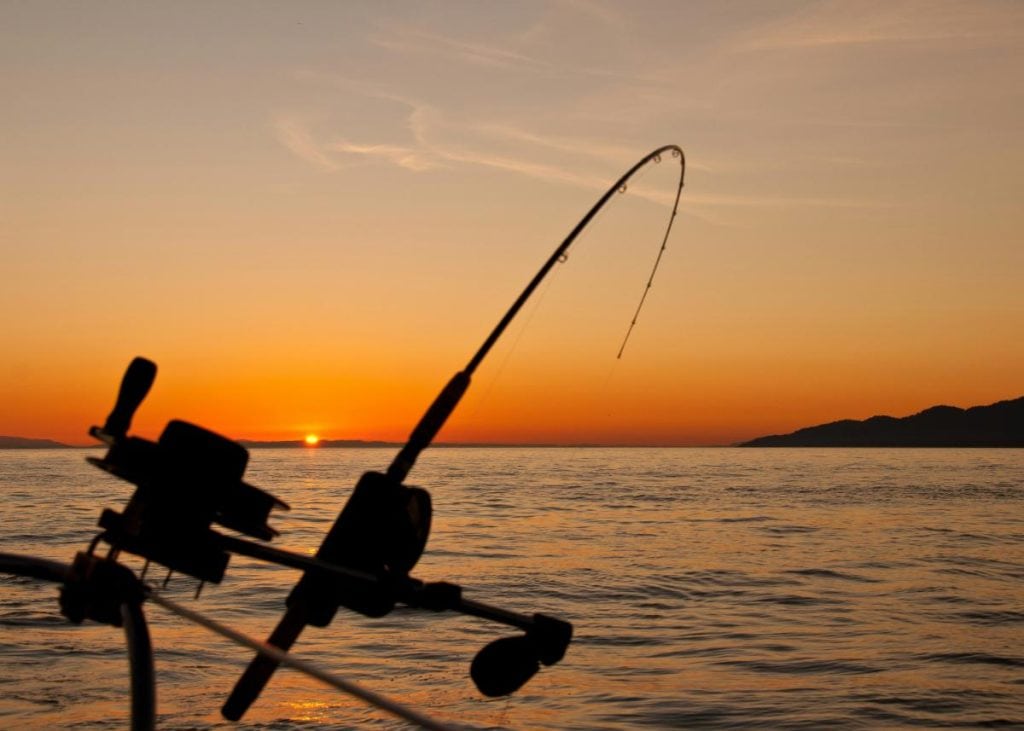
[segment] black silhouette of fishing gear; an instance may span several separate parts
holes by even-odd
[[[177,420],[170,421],[156,442],[126,435],[135,411],[147,394],[156,376],[156,364],[142,358],[133,359],[123,378],[115,407],[102,428],[92,427],[90,434],[110,446],[105,458],[86,458],[90,463],[138,486],[122,514],[109,509],[102,512],[99,525],[104,531],[100,538],[115,548],[145,557],[170,569],[206,581],[218,583],[223,579],[230,555],[210,526],[214,523],[260,540],[270,540],[278,534],[267,522],[272,509],[289,509],[285,503],[242,480],[248,461],[248,451],[238,443],[196,425]]]
[[[132,674],[132,729],[152,729],[156,713],[152,653],[141,605],[148,599],[258,652],[235,686],[221,710],[226,719],[237,720],[253,704],[280,663],[294,667],[425,728],[446,729],[446,725],[291,656],[288,651],[307,625],[327,627],[341,607],[372,617],[385,617],[399,603],[422,610],[458,612],[517,628],[519,634],[489,642],[471,661],[470,676],[481,693],[492,698],[516,692],[544,666],[554,665],[563,658],[573,636],[570,622],[541,613],[523,614],[467,598],[459,585],[447,582],[423,582],[409,575],[427,547],[433,507],[427,490],[404,484],[420,453],[430,445],[469,387],[472,375],[532,293],[610,198],[641,168],[669,153],[680,162],[680,175],[672,210],[651,272],[618,354],[622,355],[661,260],[677,212],[685,171],[685,159],[680,148],[671,144],[646,155],[611,186],[552,253],[465,366],[441,390],[385,472],[367,472],[360,478],[314,557],[271,547],[266,543],[278,535],[268,522],[274,510],[288,510],[286,503],[243,480],[249,453],[240,443],[180,419],[170,421],[156,442],[128,434],[132,419],[155,380],[156,364],[136,357],[125,372],[114,408],[102,427],[92,427],[89,433],[109,447],[104,458],[87,458],[90,463],[136,486],[123,511],[105,509],[98,520],[101,531],[69,567],[41,559],[0,553],[0,570],[62,583],[61,611],[74,622],[93,620],[125,628]],[[143,581],[117,560],[121,551],[136,555],[168,569],[210,583],[222,582],[233,553],[301,570],[303,574],[288,596],[285,613],[264,645],[177,604]],[[105,558],[96,554],[100,542],[111,547]],[[217,528],[227,528],[241,535],[224,534]]]

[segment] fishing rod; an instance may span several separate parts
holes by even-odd
[[[473,373],[551,269],[564,258],[574,241],[616,192],[623,192],[634,174],[651,162],[659,163],[665,153],[680,161],[680,174],[671,213],[652,271],[617,356],[622,354],[653,281],[677,214],[685,173],[685,155],[680,147],[668,144],[649,153],[624,173],[597,201],[547,259],[462,370],[448,381],[411,433],[385,473],[365,472],[315,555],[316,559],[373,572],[382,578],[382,587],[407,575],[422,555],[430,529],[431,505],[429,494],[421,488],[402,485],[421,452],[429,446],[469,387]],[[327,627],[340,605],[370,616],[384,616],[394,604],[394,596],[385,591],[365,592],[343,582],[330,583],[307,571],[289,595],[286,612],[266,642],[287,652],[307,625]],[[538,659],[547,666],[561,659],[571,639],[572,626],[565,621],[557,627],[558,643],[539,649],[537,637],[507,638],[488,645],[477,657],[470,671],[474,681],[486,695],[504,695],[515,691],[539,669]],[[228,720],[238,720],[255,701],[279,664],[270,655],[260,654],[251,661],[221,710]]]
[[[273,510],[288,510],[288,504],[243,480],[249,454],[241,444],[194,424],[172,419],[156,441],[128,435],[132,419],[154,382],[158,367],[146,358],[134,358],[122,378],[115,405],[102,426],[93,426],[88,433],[109,447],[103,458],[88,457],[86,461],[136,486],[122,512],[104,508],[97,523],[102,530],[69,566],[33,557],[0,554],[0,571],[61,583],[60,610],[71,622],[95,621],[125,628],[132,674],[132,728],[144,731],[155,726],[155,691],[151,646],[142,606],[147,599],[257,651],[221,710],[226,719],[238,720],[258,696],[280,663],[286,664],[426,728],[443,729],[447,726],[291,656],[288,651],[307,625],[326,627],[341,606],[373,618],[385,616],[399,603],[424,611],[453,611],[516,628],[523,633],[489,642],[473,659],[469,674],[480,692],[492,698],[514,693],[541,669],[562,660],[574,631],[570,622],[541,613],[523,614],[466,597],[460,585],[442,581],[426,583],[409,575],[424,551],[430,528],[433,504],[427,490],[403,484],[421,452],[429,446],[467,390],[473,373],[544,278],[603,207],[642,168],[669,153],[680,161],[680,176],[671,213],[651,272],[618,354],[622,354],[653,282],[677,214],[686,163],[681,148],[671,144],[654,150],[635,164],[600,198],[549,257],[463,369],[456,373],[436,397],[386,471],[363,474],[314,557],[266,545],[279,533],[268,523]],[[165,585],[174,571],[199,579],[197,598],[205,582],[220,583],[232,555],[244,555],[303,572],[286,601],[286,612],[264,645],[161,597],[144,579],[151,561],[168,569]],[[146,559],[140,577],[118,560],[123,551]],[[96,552],[102,542],[110,547],[105,557]],[[222,534],[215,524],[241,535]]]

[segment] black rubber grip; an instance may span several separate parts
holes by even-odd
[[[106,420],[103,430],[106,434],[117,437],[124,437],[129,429],[135,412],[149,391],[155,379],[157,368],[156,364],[149,360],[141,357],[136,357],[130,364],[124,374],[114,408]]]

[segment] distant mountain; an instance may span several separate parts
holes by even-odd
[[[333,440],[321,439],[314,448],[363,448],[396,447],[401,446],[401,443],[378,441],[354,440]],[[306,447],[306,443],[302,440],[267,441],[247,440],[239,440],[240,444],[247,448],[293,448]]]
[[[314,448],[318,449],[349,448],[401,448],[405,443],[389,441],[346,439],[332,440],[322,439],[313,447],[307,446],[304,440],[285,440],[265,441],[241,439],[237,442],[247,449]],[[516,443],[512,444],[483,442],[473,443],[443,442],[431,443],[431,448],[512,448],[563,447],[582,448],[596,446],[606,446],[586,443],[556,444],[534,443]],[[84,447],[79,445],[71,445],[47,439],[33,439],[9,436],[0,436],[0,449],[79,449]],[[84,448],[101,449],[104,445],[85,445]]]
[[[42,449],[67,448],[69,445],[46,439],[33,439],[10,436],[0,436],[0,449]]]
[[[966,409],[948,406],[936,406],[907,417],[875,416],[863,421],[845,420],[801,429],[790,434],[761,437],[738,445],[745,447],[1024,447],[1024,397]]]
[[[322,439],[314,447],[308,447],[303,440],[268,441],[240,440],[240,444],[248,449],[279,448],[397,448],[404,446],[404,442],[375,441],[363,440],[332,440]],[[434,442],[430,445],[432,449],[443,448],[531,448],[560,447],[583,448],[599,446],[607,446],[587,443],[552,444],[544,443],[526,443],[474,442],[467,443],[455,442]]]

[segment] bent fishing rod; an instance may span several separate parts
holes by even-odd
[[[631,167],[598,200],[547,259],[462,370],[458,371],[435,398],[385,472],[364,474],[315,555],[318,560],[367,571],[381,577],[382,583],[401,582],[422,555],[429,531],[431,508],[429,494],[420,488],[402,485],[421,452],[431,444],[469,387],[474,372],[551,269],[565,258],[574,241],[617,192],[625,192],[629,180],[649,163],[659,163],[665,153],[680,161],[680,173],[670,216],[649,277],[617,356],[622,354],[651,287],[676,217],[685,175],[685,155],[679,146],[667,145],[654,150]],[[537,659],[549,666],[561,659],[571,638],[571,624],[536,614],[535,622],[548,627],[524,638],[507,638],[488,645],[475,660],[470,672],[479,689],[487,695],[505,695],[516,690],[539,669]],[[355,590],[343,582],[326,583],[322,576],[306,572],[288,597],[286,612],[266,642],[287,652],[307,625],[327,627],[340,605],[370,616],[382,616],[394,605],[393,595]],[[258,697],[279,663],[271,656],[260,654],[250,663],[221,710],[229,720],[238,720]],[[389,534],[390,544],[367,549],[379,536]],[[558,636],[546,640],[547,647],[537,638],[542,634]],[[396,546],[392,538],[402,535]]]

